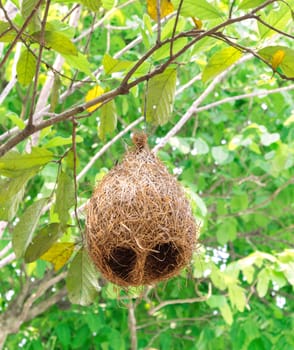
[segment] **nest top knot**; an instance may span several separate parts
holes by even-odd
[[[132,136],[132,141],[135,147],[135,149],[140,151],[144,149],[149,149],[148,144],[148,140],[147,135],[143,132],[135,132]]]

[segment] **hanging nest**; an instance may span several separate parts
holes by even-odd
[[[169,174],[166,168],[156,156],[152,154],[147,145],[147,138],[145,134],[135,134],[133,138],[134,148],[127,152],[122,162],[112,169],[97,186],[87,208],[87,217],[86,240],[89,254],[94,263],[107,280],[124,287],[150,284],[167,279],[177,274],[190,261],[196,242],[198,227],[193,216],[188,202],[182,189],[173,176]]]

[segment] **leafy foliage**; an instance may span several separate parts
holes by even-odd
[[[292,240],[293,228],[293,133],[294,121],[292,95],[293,66],[292,1],[264,1],[256,0],[224,1],[186,0],[160,1],[160,24],[157,13],[157,1],[138,2],[105,0],[101,1],[55,2],[27,0],[17,3],[1,2],[0,7],[0,264],[1,271],[0,306],[0,347],[31,349],[149,349],[293,349],[293,313],[294,257]],[[159,285],[126,290],[122,290],[102,279],[92,265],[83,243],[86,205],[94,187],[122,156],[130,142],[129,131],[134,127],[148,132],[150,145],[184,187],[201,230],[199,245],[189,268],[173,279]]]

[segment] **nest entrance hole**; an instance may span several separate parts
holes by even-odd
[[[173,273],[182,262],[181,250],[172,242],[168,242],[166,243],[159,243],[153,247],[151,252],[146,257],[144,268],[144,273],[145,279],[150,280],[158,279],[162,277]],[[138,271],[136,271],[136,267],[137,259],[140,259],[140,258],[132,248],[128,247],[117,247],[112,250],[110,255],[106,262],[114,275],[125,282],[130,283],[134,282],[133,279],[137,277]],[[141,259],[144,259],[143,255]]]
[[[137,257],[135,251],[130,248],[124,247],[117,247],[113,249],[109,259],[108,260],[108,265],[115,275],[127,282],[131,282],[131,276],[130,274],[134,268],[136,263],[136,259]]]
[[[158,244],[153,248],[151,253],[147,256],[146,260],[145,269],[145,274],[153,278],[157,278],[170,273],[179,265],[180,259],[180,252],[178,248],[171,242],[163,243]]]

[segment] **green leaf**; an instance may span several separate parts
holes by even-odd
[[[193,148],[191,152],[194,155],[200,155],[207,154],[209,151],[209,147],[207,143],[202,138],[198,137],[197,139],[196,137]]]
[[[243,312],[246,305],[246,299],[244,291],[244,289],[239,286],[235,283],[231,283],[228,287],[229,294],[229,298],[232,305],[236,307],[239,310],[237,311]]]
[[[275,177],[279,176],[282,171],[289,168],[294,165],[293,164],[293,155],[292,148],[287,145],[288,144],[284,144],[280,143],[276,151],[274,157],[270,162],[270,171],[271,175]]]
[[[162,40],[169,39],[171,36],[173,32],[175,24],[176,19],[175,18],[171,18],[173,19],[168,20],[164,25],[161,32],[161,38]],[[186,23],[186,19],[179,17],[177,22],[176,33],[180,33],[180,32],[184,31]],[[149,31],[150,34],[153,34],[152,26],[150,26]],[[149,20],[150,22],[150,18],[148,15]]]
[[[46,30],[44,34],[45,45],[48,49],[52,49],[59,53],[63,55],[71,55],[78,56],[78,52],[76,47],[75,46],[68,37],[63,34],[59,33],[60,32],[48,31]],[[40,32],[36,32],[33,36],[35,40],[39,42],[41,41],[41,37],[42,33]]]
[[[280,262],[278,263],[281,271],[282,271],[285,276],[291,285],[294,286],[294,262],[292,261],[290,261],[286,263],[282,263]]]
[[[243,194],[240,194],[232,196],[231,201],[231,211],[234,213],[245,210],[248,208],[248,195],[245,193],[241,193]]]
[[[29,171],[24,171],[20,176],[9,179],[0,179],[0,220],[8,221],[12,220],[17,212],[19,205],[23,199],[25,187],[30,178],[35,175],[35,172]]]
[[[38,0],[23,0],[21,3],[21,13],[24,19],[27,19],[31,14],[36,7]],[[40,17],[41,19],[40,12],[40,7],[39,7],[31,19],[28,25],[29,28],[31,32],[35,32],[41,29],[41,22]]]
[[[62,170],[58,178],[58,182],[57,186],[56,197],[55,211],[58,215],[59,219],[61,223],[66,224],[68,221],[70,216],[69,211],[70,208],[75,205],[75,201],[74,182],[72,176],[63,171]]]
[[[257,292],[260,298],[264,297],[267,293],[268,289],[270,280],[270,272],[267,268],[263,268],[259,273],[257,279]]]
[[[222,17],[222,13],[214,6],[205,0],[185,0],[182,5],[181,11],[180,14],[185,17],[196,17],[202,20],[206,20],[211,19],[220,18]],[[175,8],[179,7],[180,0],[172,0],[173,5],[174,4]]]
[[[61,80],[58,74],[54,74],[54,80],[53,85],[51,89],[50,96],[50,112],[54,112],[59,101],[59,96],[60,92],[59,91],[61,87]]]
[[[104,141],[106,137],[107,134],[109,134],[113,133],[116,128],[117,123],[117,119],[116,106],[114,100],[112,100],[102,105],[100,109],[100,120],[98,128],[98,135],[100,139]]]
[[[222,245],[226,244],[229,241],[234,241],[236,237],[237,233],[237,220],[234,218],[227,217],[229,218],[225,218],[221,224],[220,223],[216,234],[218,242]]]
[[[222,295],[213,295],[207,300],[207,304],[212,308],[218,308],[220,311],[222,315],[222,316],[227,324],[231,325],[233,321],[233,318],[231,309],[227,302],[227,299]]]
[[[86,251],[82,247],[73,260],[70,267],[66,281],[68,292],[68,296],[71,302],[75,304],[79,304],[84,306],[92,303],[96,296],[100,288],[98,282],[98,275]]]
[[[128,61],[121,61],[117,59],[112,58],[109,54],[106,53],[103,58],[102,63],[106,74],[111,74],[115,72],[119,72],[127,70],[133,63],[134,62]]]
[[[215,146],[217,147],[212,147],[212,155],[214,159],[217,163],[223,165],[221,164],[226,164],[230,159],[230,153],[227,147],[225,146]]]
[[[98,11],[101,6],[101,1],[99,0],[80,0],[79,2],[91,10],[91,11],[96,12]]]
[[[253,280],[255,270],[253,266],[242,267],[242,272],[248,283],[251,284]]]
[[[26,126],[24,121],[19,116],[12,112],[11,113],[7,113],[7,116],[13,123],[15,125],[21,130],[23,130],[25,127]]]
[[[262,134],[260,140],[262,145],[267,146],[271,145],[271,144],[276,142],[280,140],[280,134],[278,133],[272,133],[264,132],[266,133]]]
[[[46,26],[46,30],[50,32],[58,32],[62,34],[63,34],[69,38],[73,38],[75,34],[76,30],[75,28],[69,25],[68,25],[66,21],[62,21],[55,19],[53,20],[47,21]]]
[[[175,136],[170,138],[169,143],[173,148],[178,150],[183,154],[189,154],[191,150],[189,141],[188,139],[183,137],[179,137]]]
[[[32,53],[27,49],[23,51],[22,52],[17,63],[16,72],[17,70],[17,77],[18,81],[21,85],[26,86],[30,84],[34,77],[36,69],[36,59]]]
[[[219,43],[216,40],[216,39],[209,37],[204,37],[204,38],[197,42],[195,44],[192,48],[192,50],[191,55],[193,56],[197,54],[201,53],[201,54],[210,50]]]
[[[19,221],[14,228],[12,234],[12,245],[17,258],[22,258],[27,248],[31,242],[34,232],[36,228],[44,206],[47,202],[47,198],[43,198],[35,202],[29,207],[26,209],[20,218]]]
[[[231,309],[226,300],[225,303],[219,308],[222,316],[227,324],[230,325],[233,323],[233,317]]]
[[[60,136],[56,136],[48,141],[44,146],[44,147],[49,148],[54,148],[60,146],[67,145],[71,145],[72,143],[72,137],[70,136],[66,138]],[[79,135],[76,135],[75,143],[79,143],[83,142],[83,138]]]
[[[238,7],[240,9],[245,9],[243,10],[253,8],[258,6],[265,2],[265,0],[243,0]]]
[[[211,275],[210,275],[212,283],[214,284],[214,286],[221,290],[225,290],[227,286],[226,280],[224,279],[223,272],[222,272],[213,264],[212,263],[211,270]]]
[[[275,284],[279,289],[287,285],[287,281],[283,273],[284,272],[276,271],[272,269],[270,272],[271,277],[270,278],[273,284]],[[293,278],[294,277],[294,269],[293,271],[294,263],[292,267],[293,274]],[[294,282],[294,278],[293,279],[293,283]],[[290,280],[289,282],[291,283]]]
[[[200,215],[201,217],[205,217],[207,214],[207,208],[205,203],[203,200],[196,192],[193,188],[187,187],[189,188],[185,188],[185,192],[187,193],[190,200],[192,206],[193,214],[197,216]]]
[[[216,52],[209,60],[203,72],[202,76],[202,80],[205,82],[215,77],[219,74],[224,71],[231,66],[237,61],[240,59],[243,54],[241,51],[233,47],[226,47],[221,50]]]
[[[177,73],[175,68],[167,68],[164,73],[157,75],[150,79],[148,86],[147,93],[146,120],[150,123],[154,125],[162,125],[166,123],[169,119],[172,112],[175,93]]]
[[[115,0],[102,0],[102,5],[104,9],[109,10],[113,8],[115,3]]]
[[[155,52],[152,56],[153,59],[157,61],[157,60],[161,60],[165,58],[170,56],[170,48],[171,44],[169,43],[167,43],[162,46],[162,47],[155,51]],[[187,43],[187,38],[179,38],[178,40],[174,41],[173,48],[173,54],[175,54],[179,52]]]
[[[271,8],[271,10],[265,15],[261,15],[261,19],[265,22],[271,27],[282,30],[283,31],[287,25],[288,22],[292,20],[292,15],[291,10],[287,5],[280,2],[278,7],[277,9]],[[264,26],[262,23],[258,22],[258,27],[261,39],[265,39],[276,34],[278,33],[267,26]]]
[[[56,329],[55,329],[58,339],[60,343],[64,348],[65,349],[67,349],[71,342],[71,332],[70,328],[69,323],[65,322],[67,323],[61,323],[57,324]]]
[[[21,176],[25,170],[32,170],[37,171],[42,166],[53,160],[53,153],[50,151],[40,147],[36,147],[32,149],[31,153],[21,154],[15,151],[11,151],[6,154],[0,158],[0,174],[11,178]]]
[[[279,67],[287,77],[292,78],[294,77],[294,64],[293,66],[294,58],[294,50],[284,46],[268,46],[258,51],[258,54],[263,58],[270,64],[272,65],[273,59],[275,54],[279,51],[283,51],[285,55],[283,59],[279,65]]]
[[[0,42],[12,42],[14,39],[16,35],[16,32],[12,29],[10,29],[10,26],[8,22],[0,21]]]
[[[95,80],[95,78],[90,68],[90,64],[86,56],[80,53],[76,54],[78,55],[66,55],[65,57],[65,61],[73,68],[79,70],[79,71],[84,73],[90,77],[94,80]]]
[[[26,263],[30,263],[36,260],[47,251],[58,238],[62,235],[63,231],[62,226],[58,223],[52,223],[45,227],[40,230],[34,237],[28,246],[25,252],[24,257]]]

